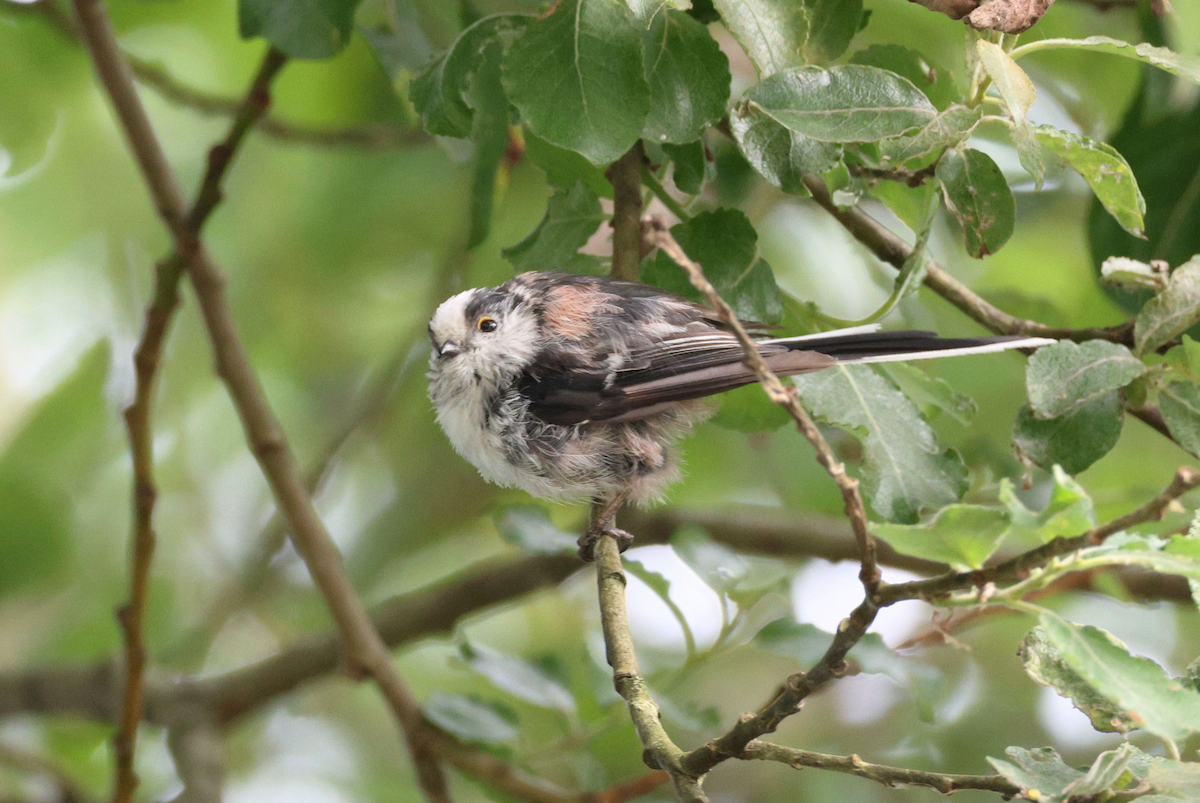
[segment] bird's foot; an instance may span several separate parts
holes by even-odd
[[[626,531],[611,525],[595,528],[589,528],[577,541],[579,547],[578,552],[580,558],[586,562],[592,562],[595,558],[595,545],[604,534],[613,537],[617,543],[620,552],[626,551],[634,540],[634,536]]]

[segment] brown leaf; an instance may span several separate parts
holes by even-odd
[[[966,16],[966,23],[979,30],[995,30],[1011,34],[1020,33],[1028,29],[1042,17],[1054,0],[990,0],[977,8]]]
[[[979,6],[979,0],[909,0],[915,2],[933,11],[945,14],[951,18],[957,20],[969,14]]]

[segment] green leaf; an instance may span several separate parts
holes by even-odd
[[[435,691],[429,694],[422,706],[424,713],[435,725],[468,743],[490,745],[501,744],[515,741],[519,734],[516,716],[511,710],[494,703],[486,702],[477,698]]]
[[[1101,277],[1103,281],[1134,291],[1147,290],[1156,293],[1162,290],[1166,284],[1167,274],[1152,265],[1125,257],[1113,257],[1106,258],[1101,266]]]
[[[5,558],[0,562],[0,596],[47,581],[57,575],[65,568],[71,547],[71,522],[67,497],[48,490],[43,483],[36,482],[6,459],[0,473],[0,510],[4,511],[0,534],[0,549]]]
[[[520,699],[537,706],[557,710],[567,714],[575,713],[576,704],[573,696],[567,688],[536,665],[524,659],[464,641],[460,646],[460,655],[471,669],[485,678],[496,687]]]
[[[1176,338],[1200,320],[1200,253],[1170,273],[1165,289],[1146,304],[1135,319],[1134,337],[1138,353],[1143,354],[1154,351]]]
[[[966,238],[967,251],[970,256],[978,258],[994,253],[1007,242],[1012,235],[1015,217],[1015,202],[1001,170],[990,157],[978,150],[948,151],[938,165],[936,175],[942,185],[947,208],[961,224]]]
[[[705,26],[683,12],[671,10],[654,16],[645,35],[643,54],[645,76],[650,92],[650,105],[642,136],[652,142],[685,143],[693,141],[706,129],[724,117],[729,96],[731,79],[728,60]]]
[[[613,188],[603,171],[578,153],[552,144],[527,131],[524,135],[526,147],[525,156],[545,172],[547,181],[553,187],[569,191],[577,182],[582,181],[590,191],[598,197],[611,199],[613,195]]]
[[[1014,446],[1022,459],[1047,469],[1058,463],[1069,474],[1078,474],[1108,453],[1116,444],[1122,429],[1124,412],[1118,391],[1109,391],[1073,413],[1048,420],[1036,419],[1026,404],[1018,413],[1012,436]]]
[[[723,393],[719,398],[719,407],[711,421],[716,425],[742,432],[750,433],[774,431],[787,424],[791,421],[790,415],[783,407],[771,401],[756,382],[751,385]]]
[[[414,75],[429,62],[433,54],[432,46],[420,25],[417,13],[412,3],[402,0],[394,4],[395,13],[391,25],[375,29],[361,28],[360,31],[388,76],[394,81],[404,71]]]
[[[1044,803],[1059,803],[1062,799],[1062,793],[1068,786],[1083,777],[1083,773],[1065,764],[1057,752],[1048,747],[1029,750],[1019,747],[1008,747],[1005,752],[1011,762],[988,757],[988,761],[1001,775],[1020,788],[1023,796]],[[1029,793],[1036,789],[1036,794]]]
[[[1115,749],[1102,753],[1096,758],[1084,776],[1067,786],[1063,791],[1064,799],[1076,798],[1085,799],[1115,789],[1126,774],[1131,762],[1142,752],[1129,743],[1124,743]]]
[[[1135,725],[1163,738],[1178,741],[1200,730],[1200,693],[1185,687],[1177,680],[1169,678],[1161,666],[1146,658],[1131,655],[1125,646],[1109,633],[1094,627],[1076,625],[1049,611],[1044,611],[1038,620],[1047,640],[1058,650],[1064,663],[1100,694],[1124,710]]]
[[[928,374],[916,366],[903,362],[893,362],[879,365],[877,369],[890,379],[910,400],[921,406],[921,414],[928,420],[933,420],[942,412],[963,426],[969,426],[978,409],[973,399],[957,392],[943,379]]]
[[[1043,39],[1018,47],[1011,54],[1014,59],[1035,51],[1049,49],[1080,49],[1108,53],[1138,60],[1191,80],[1200,83],[1200,59],[1195,56],[1181,54],[1164,47],[1157,47],[1147,43],[1133,44],[1104,36],[1092,36],[1082,39],[1054,38]]]
[[[1052,467],[1053,484],[1050,498],[1045,507],[1036,514],[1024,505],[1017,496],[1012,482],[1007,479],[1001,480],[999,499],[1008,509],[1014,532],[1031,536],[1042,543],[1047,543],[1059,537],[1080,535],[1095,525],[1094,503],[1084,488],[1058,465]]]
[[[828,68],[802,67],[785,70],[761,81],[746,93],[746,97],[773,119],[796,134],[827,142],[872,142],[904,134],[927,124],[937,116],[937,111],[923,94],[909,81],[893,73],[873,67],[858,65],[841,65]]]
[[[507,542],[529,552],[540,554],[553,554],[572,553],[576,551],[576,538],[554,526],[545,510],[536,507],[524,506],[513,506],[504,509],[493,515],[493,520],[500,536]]]
[[[1021,162],[1034,179],[1036,187],[1040,190],[1044,177],[1045,170],[1041,155],[1041,147],[1034,130],[1027,118],[1027,114],[1035,99],[1036,91],[1030,78],[1001,47],[989,41],[981,39],[975,43],[980,62],[992,80],[1011,118],[1013,139]]]
[[[937,509],[957,501],[967,488],[966,471],[956,452],[943,450],[930,426],[923,420],[912,402],[867,366],[839,366],[822,371],[793,378],[806,406],[819,418],[858,435],[865,446],[864,486],[873,510],[887,520],[909,524],[917,523],[921,509]]]
[[[926,95],[937,109],[945,109],[958,99],[959,93],[947,71],[939,69],[930,64],[921,53],[910,48],[894,44],[875,44],[854,54],[849,63],[871,66],[887,70],[902,76],[911,82]]]
[[[1159,404],[1163,417],[1172,436],[1183,448],[1194,455],[1200,456],[1200,386],[1191,381],[1175,381],[1167,384],[1159,389]]]
[[[1110,145],[1046,125],[1038,125],[1033,128],[1038,141],[1083,176],[1104,208],[1118,221],[1125,230],[1136,237],[1144,237],[1144,218],[1146,204],[1131,168],[1122,156]]]
[[[911,135],[884,140],[879,143],[881,166],[898,167],[914,159],[921,158],[965,142],[982,119],[982,110],[958,105],[953,105],[940,113],[923,128]]]
[[[1134,721],[1115,703],[1097,691],[1065,662],[1060,652],[1048,639],[1043,629],[1035,627],[1023,638],[1018,654],[1024,664],[1025,670],[1036,683],[1054,688],[1059,695],[1071,700],[1075,708],[1087,715],[1096,731],[1125,733],[1136,728]]]
[[[750,573],[750,563],[736,551],[714,541],[701,530],[694,528],[688,528],[678,532],[672,536],[670,543],[673,550],[706,584],[719,593],[726,593],[736,588]]]
[[[788,617],[770,623],[761,629],[753,640],[755,646],[773,653],[796,660],[804,669],[809,669],[821,659],[834,638],[833,634],[806,623],[799,623]],[[848,657],[858,664],[862,672],[873,674],[885,674],[900,682],[908,680],[908,665],[917,663],[902,657],[886,646],[878,633],[868,633],[853,647]]]
[[[806,60],[811,63],[827,63],[836,59],[845,52],[854,36],[861,29],[863,17],[863,0],[804,0],[809,16],[808,33],[804,48]]]
[[[757,233],[742,211],[723,208],[701,213],[671,229],[671,233],[690,258],[701,264],[706,277],[741,319],[768,323],[778,322],[783,316],[782,302],[770,266],[757,255]],[[667,255],[661,252],[643,268],[642,279],[647,283],[658,286],[699,302],[703,301],[698,291],[693,288],[680,267]]]
[[[662,149],[673,164],[673,181],[678,189],[691,195],[699,195],[707,178],[708,162],[705,146],[701,140],[682,145],[664,144]]]
[[[985,560],[993,554],[1009,531],[1009,514],[1003,509],[977,505],[951,504],[938,511],[929,522],[916,525],[872,524],[871,531],[901,553],[944,563],[959,571],[981,569]]]
[[[581,182],[567,190],[557,189],[548,201],[546,214],[535,229],[521,241],[501,251],[502,255],[511,262],[518,272],[533,270],[578,270],[598,263],[598,258],[577,254],[579,250],[606,219],[598,197]]]
[[[307,59],[323,59],[335,55],[348,44],[353,30],[354,15],[361,0],[239,0],[239,33],[244,38],[264,37],[281,51],[294,58]]]
[[[713,5],[720,14],[722,22],[742,47],[762,78],[769,76],[784,69],[803,63],[803,52],[808,36],[808,11],[804,2],[785,0],[713,0]]]
[[[822,174],[837,165],[841,159],[842,149],[838,144],[818,141],[793,132],[777,122],[762,109],[751,103],[741,103],[730,113],[730,126],[743,154],[752,166],[772,184],[786,192],[801,195],[809,194],[803,182],[804,174]]]
[[[609,164],[627,151],[641,135],[650,106],[650,91],[643,73],[642,34],[624,0],[563,0],[549,16],[533,21],[511,45],[505,61],[504,80],[510,98],[533,133],[557,145],[578,152],[597,165]]]
[[[472,131],[473,112],[467,98],[472,76],[482,62],[484,47],[491,41],[510,37],[523,28],[529,18],[521,15],[495,15],[482,18],[464,30],[447,50],[425,66],[414,78],[410,86],[410,97],[417,111],[421,114],[425,130],[434,135],[462,138],[470,136]]]
[[[1200,764],[1193,762],[1180,762],[1162,758],[1156,758],[1151,762],[1147,775],[1147,780],[1155,790],[1166,793],[1176,800],[1195,801],[1200,798]],[[1144,797],[1138,799],[1144,801],[1149,799]]]
[[[475,145],[469,228],[466,248],[474,248],[483,242],[490,232],[494,198],[496,190],[496,174],[509,145],[508,104],[501,81],[501,60],[504,50],[499,42],[492,41],[485,46],[481,62],[476,72],[471,78],[469,96],[474,112],[472,127],[472,139]]]
[[[1026,383],[1030,407],[1035,417],[1042,419],[1051,419],[1076,412],[1107,393],[1124,387],[1146,372],[1146,366],[1125,347],[1119,344],[1101,340],[1092,340],[1081,344],[1068,341],[1061,341],[1038,349],[1029,359],[1026,368]]]

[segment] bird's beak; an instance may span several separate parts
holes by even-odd
[[[435,342],[432,346],[440,359],[446,359],[451,358],[457,355],[461,352],[461,348],[453,341],[448,340],[443,343],[439,344]]]

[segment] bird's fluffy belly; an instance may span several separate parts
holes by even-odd
[[[679,473],[670,445],[708,412],[707,405],[684,405],[642,421],[616,424],[593,422],[567,426],[546,423],[528,413],[529,402],[514,389],[486,398],[471,392],[450,395],[438,405],[438,420],[457,452],[474,465],[487,480],[502,486],[519,488],[538,498],[562,500],[608,499],[627,488],[634,502],[655,499]]]

